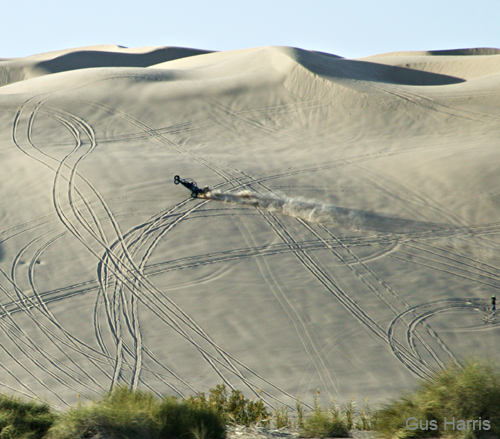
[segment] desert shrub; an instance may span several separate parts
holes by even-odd
[[[344,419],[334,416],[331,412],[325,411],[313,411],[310,415],[306,417],[303,428],[301,430],[300,437],[309,438],[334,437],[349,437],[349,430]]]
[[[4,395],[0,395],[0,439],[14,439],[18,438],[29,439],[42,438],[54,422],[55,417],[47,404],[38,403],[34,401],[26,402],[14,397]]]
[[[160,422],[159,438],[168,438],[175,437],[180,438],[188,436],[197,438],[210,439],[217,439],[225,437],[225,425],[223,420],[219,413],[209,407],[197,406],[185,401],[178,402],[174,397],[163,400],[158,411],[158,418]]]
[[[126,438],[133,438],[154,439],[158,438],[158,424],[156,416],[159,404],[152,394],[135,391],[131,391],[123,386],[109,393],[100,400],[85,404],[81,404],[60,415],[60,419],[49,432],[49,439],[65,439],[103,437],[111,439]]]
[[[342,407],[342,411],[344,416],[346,426],[348,430],[351,430],[354,426],[354,421],[356,409],[356,405],[353,397],[349,402]],[[341,416],[340,411],[340,410],[336,408],[337,409],[339,418]]]
[[[349,428],[348,424],[349,420],[349,416],[344,413],[333,403],[330,405],[329,410],[322,409],[316,396],[314,403],[314,409],[311,414],[305,417],[300,433],[300,437],[310,438],[339,437],[349,437]]]
[[[358,411],[355,419],[355,423],[354,428],[357,430],[361,430],[368,431],[373,430],[378,416],[378,411],[370,406],[368,403],[368,399],[365,399],[365,403],[363,407]]]
[[[292,423],[288,414],[288,409],[286,406],[282,406],[278,404],[276,408],[273,410],[273,414],[274,424],[275,428],[278,429],[289,427],[291,427]]]
[[[299,429],[303,429],[304,425],[304,407],[300,399],[300,397],[298,397],[296,403],[297,423],[297,425]]]
[[[299,397],[296,402],[296,419],[293,424],[299,428],[302,437],[327,437],[327,435],[335,433],[337,437],[347,437],[349,430],[355,430],[372,431],[376,422],[378,411],[368,404],[368,400],[366,398],[363,406],[359,409],[354,396],[347,404],[336,404],[334,400],[329,404],[328,410],[321,408],[318,398],[320,393],[318,389],[315,396],[312,412],[306,413],[303,404]]]
[[[200,393],[194,397],[190,397],[186,402],[196,407],[207,407],[216,411],[221,417],[224,423],[228,424],[243,425],[248,426],[256,424],[268,425],[271,415],[266,408],[262,400],[252,400],[245,398],[242,392],[234,389],[228,394],[227,387],[223,384],[211,389],[210,388],[208,398],[204,393]]]
[[[430,380],[421,382],[416,391],[405,395],[382,408],[378,414],[375,429],[385,437],[412,438],[439,437],[474,438],[489,437],[500,437],[500,375],[489,363],[470,361],[464,367],[450,366],[433,376]],[[409,426],[413,429],[418,422],[418,428],[412,430],[407,427],[407,421],[410,417],[418,419],[416,424],[414,420],[409,421]],[[467,422],[476,420],[477,424],[470,423],[467,430]],[[490,429],[486,429],[488,425],[483,422],[488,420]],[[457,422],[465,420],[465,425]],[[445,419],[449,423],[445,426]],[[478,426],[481,419],[481,428]],[[451,423],[454,417],[455,423]]]
[[[193,407],[184,401],[179,401],[173,397],[160,401],[150,393],[130,390],[122,387],[118,388],[104,396],[101,400],[78,406],[61,415],[59,420],[49,432],[48,437],[52,439],[102,438],[111,439],[159,439],[176,437],[181,438],[194,438],[221,439],[225,437],[225,427],[220,417],[215,411],[208,408]]]

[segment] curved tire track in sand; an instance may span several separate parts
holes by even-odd
[[[298,252],[294,252],[301,262],[328,290],[332,294],[357,318],[368,327],[369,330],[386,342],[388,341],[385,331],[366,315],[348,296],[314,261],[310,256],[303,252],[304,258],[300,257]],[[384,298],[382,294],[343,257],[303,220],[299,218],[297,220],[314,236],[322,243],[323,247],[327,248],[373,293],[391,310],[393,314],[398,315],[398,312],[389,299]],[[401,352],[401,344],[396,347],[393,342],[390,348],[399,350],[396,354],[397,358],[414,373],[420,376],[429,376],[432,372],[430,365],[426,364],[418,357],[412,356],[411,352]],[[362,261],[358,259],[358,264],[377,280],[378,283],[384,287],[398,303],[408,310],[409,305],[404,302],[388,285]],[[293,240],[283,225],[274,214],[270,213],[270,217],[274,218],[273,225],[268,219],[268,223],[285,242]],[[330,235],[342,248],[346,250],[356,259],[356,255],[326,228],[320,224],[320,227]],[[438,339],[440,344],[444,344],[439,338],[437,334],[431,328],[426,327],[427,331],[433,337]],[[424,344],[434,357],[435,355],[428,344]],[[261,182],[257,183],[267,190],[273,192]],[[425,343],[420,335],[416,336],[424,343]],[[459,361],[453,356],[454,362]],[[282,234],[287,235],[286,239]]]
[[[56,195],[59,189],[58,185],[62,179],[60,176],[63,168],[67,167],[70,171],[70,178],[65,178],[68,182],[68,198],[70,202],[71,213],[79,219],[79,223],[89,234],[94,235],[93,237],[101,246],[106,247],[106,244],[102,242],[92,229],[92,228],[75,205],[72,193],[74,184],[72,182],[77,174],[76,169],[79,163],[95,148],[95,144],[91,136],[91,128],[84,124],[78,126],[77,132],[81,129],[90,139],[90,147],[76,158],[74,165],[72,167],[67,163],[72,156],[80,148],[79,134],[77,145],[59,164],[56,171],[56,178],[54,186],[54,203],[60,219],[72,234],[92,253],[96,256],[98,256],[79,230],[74,226],[62,208],[58,200]],[[202,349],[191,338],[191,341],[214,367],[217,362],[226,367],[225,362],[237,361],[228,356],[216,345],[198,328],[191,326],[191,329],[193,329],[214,347],[222,356],[226,358],[223,363],[211,359],[207,352]],[[127,269],[119,259],[113,261],[114,267],[113,271],[116,278],[121,278],[120,281],[124,281],[123,277],[128,277]],[[149,293],[153,292],[153,299],[158,300],[157,292],[155,293],[153,288],[147,281],[136,276],[132,282],[139,283],[143,289],[145,285]],[[127,263],[133,264],[133,262],[128,254],[119,231],[114,223],[115,231],[119,237],[120,246],[122,247],[127,258]],[[159,317],[166,312],[161,312],[141,297],[141,301],[145,303]],[[229,366],[229,370],[245,381],[247,381],[235,366]],[[250,370],[239,362],[236,362],[246,370],[257,376],[255,372]],[[70,123],[82,124],[81,119],[73,119]],[[16,117],[16,123],[13,125],[17,128],[20,115],[20,111]],[[176,330],[180,329],[176,322],[171,321],[172,325]],[[184,324],[191,319],[186,315],[184,315]],[[190,338],[182,329],[180,332],[185,337]],[[273,385],[262,377],[258,377],[271,385]],[[257,390],[256,386],[252,385],[253,389]],[[89,206],[88,202],[84,200],[85,204]],[[93,223],[98,223],[95,219]],[[132,290],[134,288],[127,286]],[[282,392],[282,389],[277,389]],[[110,254],[108,249],[108,255]]]
[[[410,308],[399,315],[391,322],[388,333],[389,339],[391,346],[395,344],[396,333],[399,333],[399,338],[405,340],[408,349],[411,349],[414,355],[420,358],[415,338],[415,334],[418,325],[423,325],[427,319],[437,314],[455,309],[463,309],[475,312],[479,309],[488,310],[488,301],[481,299],[445,299],[427,303]],[[444,343],[439,343],[441,339],[433,339],[437,342],[433,349],[442,353],[450,360],[455,362],[454,356]]]
[[[331,372],[333,369],[326,358],[322,354],[322,350],[318,341],[301,316],[301,313],[290,303],[280,288],[277,292],[273,285],[268,285],[271,289],[287,314],[293,317],[291,319],[295,327],[296,332],[300,339],[305,351],[307,352],[311,362],[323,384],[325,390],[332,396],[330,391],[333,388],[337,394],[338,390]],[[337,288],[342,293],[341,289],[333,282],[329,276],[325,276],[321,268],[313,260],[304,248],[294,238],[275,214],[269,212],[265,213],[262,209],[258,209],[265,220],[271,228],[289,248],[293,246],[297,250],[293,252],[296,257],[307,270],[321,283],[326,287],[329,292],[337,296]],[[271,190],[261,181],[256,181],[251,177],[245,174],[248,178],[268,191]],[[318,235],[312,233],[323,248],[325,244]],[[331,286],[326,285],[329,282]],[[272,274],[271,270],[268,271]]]
[[[62,369],[70,366],[66,365],[74,365],[70,369],[71,377],[83,387],[96,392],[104,390],[95,379],[73,359],[68,355],[67,351],[63,347],[69,348],[76,352],[86,355],[90,362],[95,366],[103,373],[106,371],[95,363],[97,353],[92,347],[85,343],[72,337],[68,337],[67,331],[63,328],[49,309],[37,290],[35,283],[35,267],[39,259],[47,248],[52,245],[65,235],[64,232],[49,238],[44,244],[35,251],[27,268],[28,270],[27,276],[29,281],[30,290],[34,293],[30,298],[22,289],[17,286],[15,271],[15,266],[24,253],[34,244],[46,236],[44,235],[32,241],[20,251],[13,262],[11,274],[11,281],[15,289],[18,299],[18,303],[23,303],[21,310],[26,315],[28,315],[34,324],[47,339],[53,343],[57,350],[67,359],[67,364],[61,365],[55,360],[51,363],[58,369],[65,374],[69,374]],[[60,337],[57,333],[37,317],[31,310],[35,309],[46,317],[48,324],[65,336],[64,338]],[[46,354],[40,350],[43,357],[48,358]],[[55,358],[52,354],[50,358]]]
[[[53,170],[56,174],[55,187],[57,186],[57,180],[60,175],[60,170],[63,168],[61,163],[56,170],[53,166],[47,164],[42,160],[31,155],[25,151],[21,150],[26,154]],[[77,140],[77,148],[80,144],[78,130],[73,126],[59,116],[57,120],[61,122],[65,122],[64,124],[66,128],[70,129]],[[64,223],[67,218],[61,208],[58,208],[60,202],[57,200],[56,191],[54,188],[54,202],[60,218]],[[21,113],[24,108],[24,105],[18,112],[15,119],[13,139],[20,149],[22,149],[17,141],[16,136],[17,127]],[[81,235],[76,229],[71,227],[71,222],[66,221],[66,227],[86,245],[85,241],[81,239]],[[86,221],[83,222],[84,227],[91,232],[91,225]],[[70,201],[70,205],[74,205],[71,199],[72,197],[71,192],[72,188],[70,187],[68,194]],[[29,127],[32,126],[34,111],[30,117]],[[75,173],[73,168],[71,175],[74,178]],[[102,239],[103,235],[102,230],[99,230]],[[91,132],[90,131],[89,127],[87,127],[87,133]],[[98,224],[97,220],[94,220],[94,224]],[[76,216],[81,212],[75,212]],[[72,185],[70,181],[68,185]],[[87,248],[92,252],[92,249]],[[38,109],[39,105],[35,108]],[[30,127],[28,131],[30,131]]]
[[[235,184],[231,181],[231,177],[225,177],[225,172],[210,164],[204,159],[190,152],[184,150],[175,143],[151,127],[127,114],[100,104],[95,104],[100,108],[108,112],[119,116],[141,129],[149,133],[163,144],[173,149],[177,152],[189,156],[198,161],[223,177],[227,183]],[[259,386],[253,384],[244,377],[235,365],[231,366],[232,372],[236,374],[257,396],[259,392]],[[244,369],[250,372],[260,379],[274,387],[282,393],[293,399],[293,396],[289,395],[282,389],[280,389],[260,376],[254,371],[244,366]],[[237,361],[211,341],[210,342],[223,357],[230,365],[232,361]],[[183,214],[169,226],[168,230],[164,231],[165,233],[188,215]],[[207,203],[203,202],[190,210],[198,209]],[[210,340],[206,334],[201,334],[205,338],[205,342]],[[269,397],[275,399],[272,395],[268,394]],[[243,366],[240,362],[236,362],[241,366]],[[226,383],[232,387],[230,382]]]

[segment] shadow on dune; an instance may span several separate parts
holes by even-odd
[[[427,86],[447,85],[465,82],[462,78],[407,68],[375,63],[370,61],[353,60],[341,58],[319,52],[312,52],[299,49],[295,49],[295,58],[297,62],[310,71],[318,75],[327,79],[344,79],[375,82],[404,85]]]
[[[129,50],[117,45],[115,50],[102,50],[76,49],[68,53],[49,53],[34,57],[14,59],[0,62],[0,87],[28,79],[45,75],[91,68],[99,68],[120,67],[143,68],[152,66],[174,60],[209,53],[213,51],[186,48],[170,47],[153,48],[147,51],[139,51]]]
[[[186,57],[209,53],[211,51],[185,48],[168,47],[164,48],[158,48],[146,53],[128,53],[88,50],[76,51],[59,56],[49,60],[39,62],[37,68],[43,69],[49,73],[56,73],[66,71],[88,68],[105,67],[148,67],[153,65]]]
[[[338,226],[341,226],[354,228],[360,230],[372,231],[387,234],[402,234],[428,232],[444,229],[444,226],[436,223],[403,219],[395,217],[383,216],[372,212],[361,210],[336,207],[332,207],[336,214]]]
[[[436,56],[473,56],[496,55],[500,55],[500,49],[496,48],[467,48],[463,49],[438,50],[428,51],[426,54]]]
[[[269,47],[273,60],[277,62],[283,54],[291,58],[302,67],[313,73],[326,79],[335,80],[348,80],[352,82],[375,82],[391,84],[419,86],[434,86],[454,84],[465,82],[464,78],[405,67],[389,65],[375,62],[376,58],[358,60],[348,59],[335,55],[317,51],[310,51],[297,48],[285,47]],[[212,53],[212,51],[188,48],[170,47],[153,48],[146,52],[140,52],[118,47],[114,50],[74,50],[68,53],[58,54],[49,59],[30,61],[26,64],[22,61],[16,61],[3,67],[10,71],[12,78],[7,83],[22,80],[30,70],[36,72],[34,76],[88,68],[109,67],[132,67],[141,68],[148,67],[182,58]],[[488,54],[493,55],[500,53],[500,49],[458,49],[454,50],[424,52],[429,56],[436,56],[447,55],[451,56],[480,55]],[[255,55],[262,51],[257,49],[253,52],[256,57],[254,61],[257,63],[263,61]],[[237,59],[240,52],[236,51],[233,55]],[[18,69],[18,79],[15,74]]]

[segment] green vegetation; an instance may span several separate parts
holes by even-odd
[[[268,425],[271,417],[271,413],[267,411],[266,407],[261,399],[253,400],[246,399],[241,391],[233,389],[229,395],[226,387],[223,383],[222,385],[218,385],[214,388],[209,390],[209,395],[207,398],[204,393],[199,393],[196,397],[191,397],[185,401],[194,407],[209,409],[213,410],[221,416],[225,424],[242,425],[249,426],[255,424]]]
[[[377,412],[370,408],[366,399],[362,409],[358,409],[354,397],[347,404],[341,405],[337,405],[333,400],[327,409],[323,409],[320,405],[318,400],[319,392],[318,390],[314,403],[314,407],[311,414],[304,416],[303,408],[297,404],[297,413],[298,417],[297,426],[300,428],[300,437],[349,437],[349,430],[373,430]]]
[[[34,402],[24,402],[14,397],[0,396],[0,439],[77,439],[81,438],[132,439],[151,439],[174,438],[199,439],[224,439],[226,435],[226,425],[270,426],[272,422],[274,428],[296,427],[300,429],[304,437],[326,437],[330,436],[347,437],[349,429],[363,427],[359,420],[365,418],[365,411],[361,414],[356,411],[354,401],[340,408],[332,404],[328,410],[322,410],[316,397],[314,411],[310,414],[304,414],[304,407],[298,398],[296,405],[297,414],[290,418],[287,406],[278,405],[272,413],[267,410],[261,399],[248,400],[239,389],[228,391],[225,385],[219,385],[209,391],[208,397],[203,393],[181,400],[171,397],[159,399],[149,392],[132,391],[127,388],[120,387],[105,395],[101,399],[78,405],[63,413],[55,414],[48,405]]]
[[[99,401],[95,401],[86,405],[80,405],[61,415],[49,432],[47,437],[51,439],[66,439],[104,437],[108,439],[122,438],[133,439],[157,439],[177,437],[184,437],[202,439],[221,439],[225,437],[225,427],[223,421],[217,413],[212,410],[192,406],[187,402],[170,397],[160,401],[151,394],[118,387],[116,390],[108,394]]]
[[[160,405],[158,413],[158,418],[160,422],[160,438],[165,438],[178,437],[176,438],[193,437],[196,439],[216,439],[226,437],[224,420],[218,413],[209,407],[204,407],[194,406],[187,401],[178,402],[176,399],[171,397],[163,401]]]
[[[132,392],[124,388],[119,388],[105,396],[101,400],[78,406],[61,415],[58,421],[50,431],[49,437],[54,439],[73,438],[89,438],[100,435],[111,438],[138,438],[142,437],[145,439],[157,437],[158,429],[157,421],[158,403],[151,394],[139,392]]]
[[[0,395],[0,439],[12,439],[16,438],[31,439],[42,438],[52,425],[55,418],[47,404],[41,404],[34,401],[25,402],[17,398],[4,395]]]
[[[320,407],[318,391],[312,412],[307,412],[299,397],[296,402],[295,411],[290,407],[279,405],[270,413],[260,398],[246,399],[240,390],[228,390],[224,384],[209,390],[208,397],[203,393],[180,400],[170,396],[160,400],[150,393],[118,388],[98,400],[76,406],[63,413],[55,414],[46,403],[24,402],[17,398],[0,395],[0,439],[77,439],[81,438],[132,439],[226,439],[226,425],[257,425],[278,428],[294,427],[300,430],[300,437],[348,437],[351,430],[375,430],[382,436],[388,438],[452,438],[467,439],[500,437],[500,375],[491,364],[471,361],[462,368],[451,366],[436,374],[431,380],[422,382],[417,389],[386,405],[380,410],[374,410],[366,403],[360,410],[354,399],[343,405],[337,405],[333,400],[327,408]]]
[[[349,419],[346,410],[343,414],[339,407],[332,402],[330,405],[329,410],[323,410],[318,400],[319,390],[314,400],[314,409],[312,413],[304,419],[300,435],[302,437],[310,438],[327,437],[349,437],[349,431],[352,426],[349,426]]]
[[[309,438],[328,437],[349,437],[349,430],[345,421],[342,416],[340,416],[333,411],[315,410],[311,415],[306,418],[305,422],[300,434],[301,437]]]
[[[296,403],[297,422],[297,426],[300,430],[304,428],[304,407],[301,402],[300,397],[298,397]]]
[[[463,438],[500,437],[500,375],[490,364],[486,363],[470,361],[462,368],[451,366],[438,373],[429,381],[424,381],[414,393],[410,393],[387,405],[378,413],[376,428],[384,437],[397,438],[415,438],[442,437]],[[467,430],[467,420],[469,424]]]
[[[274,411],[273,410],[274,425],[276,429],[279,429],[289,427],[292,425],[292,421],[290,419],[288,415],[288,408],[285,406],[278,405]]]

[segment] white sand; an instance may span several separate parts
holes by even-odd
[[[100,46],[0,61],[0,303],[0,391],[37,397],[62,407],[120,384],[184,396],[224,382],[276,405],[277,401],[293,405],[296,395],[309,404],[317,388],[324,399],[384,401],[449,362],[459,363],[471,355],[499,360],[500,317],[489,312],[489,298],[500,287],[500,145],[500,51],[487,50],[387,54],[354,60],[285,47],[267,47],[220,53],[174,48],[125,49],[113,46]],[[172,183],[176,173],[214,188],[208,199],[192,199],[187,189]]]

